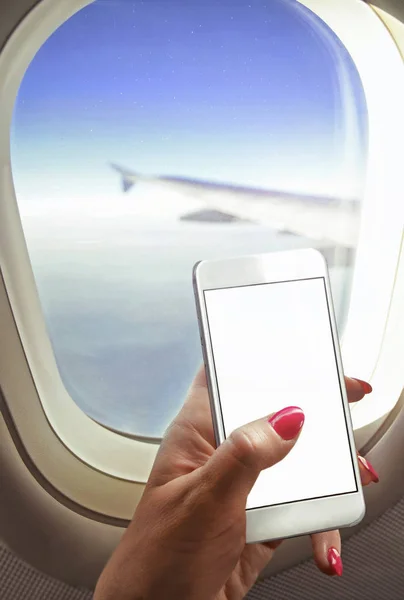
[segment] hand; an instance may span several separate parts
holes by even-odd
[[[304,418],[299,409],[295,409],[294,426],[286,432],[270,419],[261,419],[238,430],[216,449],[208,397],[205,373],[203,367],[196,376],[185,404],[166,432],[155,461],[149,480],[131,523],[101,576],[93,600],[242,600],[281,542],[245,544],[245,509],[247,496],[261,470],[271,466],[286,456],[297,440]],[[319,569],[329,575],[342,575],[342,565],[340,557],[341,543],[339,532],[333,531],[311,535],[314,556]],[[345,378],[349,402],[356,402],[372,391],[370,385],[359,380]],[[379,480],[375,471],[364,458],[358,457],[363,486]]]

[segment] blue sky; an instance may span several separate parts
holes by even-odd
[[[24,208],[37,203],[71,202],[94,198],[108,202],[119,195],[119,183],[107,162],[118,162],[140,172],[183,176],[315,193],[360,194],[366,148],[366,107],[359,77],[347,52],[319,19],[313,28],[306,16],[311,13],[293,0],[152,0],[142,2],[130,0],[100,0],[78,12],[52,35],[35,57],[24,78],[16,103],[12,140],[12,158],[17,194]],[[337,82],[341,63],[349,80],[349,97],[342,98]],[[354,129],[350,118],[347,128],[345,110],[348,105],[357,117]]]

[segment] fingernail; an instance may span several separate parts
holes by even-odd
[[[294,407],[287,407],[281,410],[270,417],[268,421],[273,428],[280,437],[285,440],[292,440],[298,435],[304,423],[305,418],[303,412],[300,408],[292,406]]]
[[[378,484],[379,480],[379,477],[376,471],[369,461],[368,461],[363,457],[360,455],[358,455],[358,458],[361,463],[364,467],[369,473],[373,482]]]
[[[372,392],[373,390],[372,386],[368,383],[365,381],[356,378],[352,378],[355,380],[359,382],[365,394],[368,394]]]
[[[332,547],[328,550],[327,558],[331,569],[334,575],[342,576],[343,572],[343,566],[340,554],[339,553],[336,548]]]

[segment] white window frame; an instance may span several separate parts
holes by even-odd
[[[346,0],[336,2],[320,0],[298,0],[319,16],[338,36],[352,57],[361,78],[367,104],[369,140],[365,193],[361,206],[361,222],[347,323],[341,343],[345,372],[372,382],[374,393],[352,409],[352,415],[358,446],[365,445],[397,402],[403,386],[404,375],[400,366],[404,364],[404,342],[397,335],[401,331],[400,320],[395,320],[396,334],[387,347],[386,334],[394,296],[403,284],[398,278],[404,226],[404,192],[400,174],[402,167],[402,147],[404,136],[403,102],[404,98],[404,67],[401,54],[390,33],[371,7],[362,2]],[[380,362],[382,356],[388,350],[392,366],[386,370]],[[390,37],[390,52],[382,45]],[[388,99],[387,88],[392,95]]]
[[[10,319],[4,333],[10,355],[0,365],[0,375],[12,422],[33,462],[50,483],[65,496],[98,514],[128,519],[148,477],[158,446],[139,439],[131,439],[110,431],[92,420],[79,409],[67,392],[59,374],[43,316],[21,224],[12,178],[10,154],[10,125],[16,97],[20,84],[32,58],[55,29],[93,0],[42,0],[26,17],[11,36],[0,56],[0,251],[0,266],[10,305]],[[404,286],[403,259],[400,267],[403,215],[400,202],[401,169],[400,150],[404,137],[402,110],[404,103],[404,77],[401,57],[390,34],[370,6],[356,0],[299,0],[333,29],[353,58],[362,81],[368,106],[369,124],[369,153],[366,187],[348,320],[342,346],[346,372],[369,380],[376,385],[374,394],[353,411],[355,429],[360,445],[368,441],[397,402],[402,388],[403,376],[399,371],[400,361],[404,356],[404,335],[396,316],[398,298],[402,298]],[[17,359],[28,367],[23,375],[13,367]],[[394,357],[393,365],[386,367],[386,354]]]

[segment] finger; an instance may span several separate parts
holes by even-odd
[[[245,504],[248,495],[261,471],[272,466],[282,460],[292,449],[301,431],[304,421],[304,415],[301,409],[297,407],[288,407],[267,418],[261,419],[244,426],[232,432],[230,436],[217,449],[203,467],[202,475],[205,479],[211,492],[221,501],[226,497],[237,497]]]
[[[213,430],[211,413],[209,403],[206,373],[204,363],[199,368],[191,385],[185,402],[175,421],[181,421],[186,422],[198,431],[215,448],[215,442]],[[362,399],[366,393],[370,393],[372,389],[370,384],[354,378],[345,377],[346,388],[349,402],[356,402]]]
[[[239,564],[239,568],[242,575],[241,579],[244,584],[245,588],[243,591],[245,595],[256,581],[260,574],[270,561],[275,553],[277,547],[281,544],[282,540],[272,542],[251,544],[246,544],[240,557]],[[229,597],[232,598],[231,594]]]
[[[190,387],[184,404],[178,415],[174,420],[175,424],[179,424],[183,428],[184,426],[192,429],[196,432],[214,448],[216,447],[215,439],[212,421],[205,369],[203,363],[198,370],[196,375]]]
[[[266,542],[260,543],[264,546],[274,551],[282,544],[284,540],[283,539],[280,539],[272,541],[268,542]]]
[[[185,402],[175,421],[186,422],[194,428],[215,448],[215,442],[213,430],[211,413],[209,403],[206,373],[204,363],[199,368],[191,385]],[[360,400],[364,397],[366,388],[368,394],[371,389],[370,384],[354,378],[345,377],[346,388],[349,402],[356,402]]]
[[[369,485],[371,483],[379,483],[379,477],[377,473],[372,464],[358,453],[358,460],[361,478],[362,485],[365,486]]]
[[[165,432],[154,464],[148,482],[148,486],[160,486],[180,476],[191,472],[205,463],[212,454],[216,447],[206,382],[205,370],[203,365],[198,371],[190,388],[187,399],[180,411]]]
[[[345,383],[349,402],[356,402],[361,400],[366,395],[372,392],[372,388],[370,384],[362,380],[354,378],[345,377]]]
[[[191,392],[193,388],[197,389],[202,387],[207,389],[207,380],[206,375],[205,366],[203,363],[199,368],[191,386]]]
[[[198,370],[190,387],[185,401],[181,409],[169,426],[165,432],[164,439],[170,438],[177,435],[178,429],[182,430],[179,437],[184,438],[184,434],[190,432],[194,437],[196,433],[200,435],[214,447],[216,446],[215,442],[206,378],[204,364]]]
[[[331,576],[342,576],[343,568],[341,557],[341,541],[340,534],[338,530],[312,534],[311,537],[314,559],[319,569],[324,573]]]
[[[240,597],[240,591],[244,597],[257,580],[261,572],[272,558],[276,549],[282,542],[282,539],[272,542],[251,544],[247,544],[244,548],[237,566],[236,570],[239,576],[236,580],[230,578],[227,583],[226,588],[229,598]],[[232,580],[237,582],[233,584]],[[242,587],[240,590],[240,583]]]

